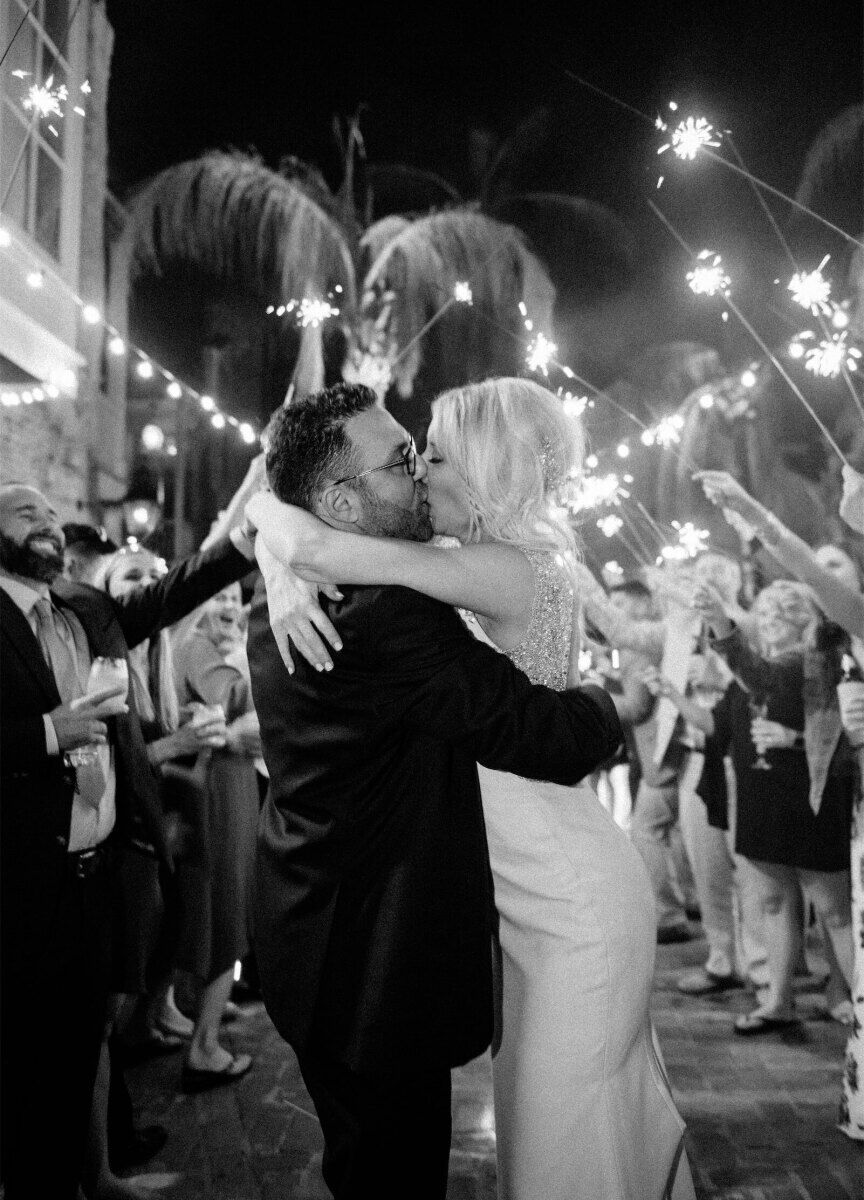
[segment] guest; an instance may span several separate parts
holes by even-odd
[[[242,604],[239,583],[223,589],[207,604],[203,618],[179,646],[175,655],[180,703],[198,702],[208,706],[221,706],[227,723],[224,747],[213,751],[206,779],[207,804],[206,837],[209,869],[195,892],[184,897],[190,909],[184,922],[186,936],[178,957],[178,962],[205,984],[198,1015],[183,1072],[184,1087],[191,1092],[235,1081],[248,1071],[253,1061],[248,1054],[233,1055],[219,1043],[219,1029],[230,997],[235,964],[249,952],[248,907],[254,862],[259,805],[255,760],[261,753],[260,736],[251,698],[248,676],[233,660],[241,646],[240,616]]]
[[[735,771],[738,799],[736,849],[747,861],[751,877],[761,897],[770,982],[756,1009],[736,1022],[735,1031],[743,1035],[758,1034],[788,1025],[795,1019],[792,979],[802,935],[794,904],[799,880],[830,935],[830,947],[848,984],[851,980],[852,948],[849,909],[848,835],[852,790],[852,770],[842,747],[816,745],[811,732],[825,728],[821,719],[829,704],[831,692],[814,668],[815,640],[820,620],[807,588],[783,580],[762,590],[754,606],[761,653],[756,654],[726,615],[718,593],[705,587],[698,589],[693,603],[716,634],[714,645],[746,688],[733,684],[712,713],[718,747],[730,746]],[[770,751],[770,769],[760,769],[764,755]],[[809,727],[805,735],[805,710]]]
[[[103,560],[117,551],[118,547],[107,535],[104,529],[84,524],[69,523],[62,526],[65,539],[64,564],[64,575],[69,579],[77,582],[92,584]]]
[[[687,916],[688,900],[684,893],[691,872],[685,858],[678,819],[678,788],[685,752],[679,737],[673,735],[659,762],[654,761],[657,738],[656,700],[643,682],[643,675],[652,662],[644,653],[625,647],[620,652],[622,695],[612,697],[628,738],[628,748],[638,759],[641,775],[630,823],[630,836],[648,868],[655,896],[658,944],[689,941],[691,937]],[[653,619],[659,624],[659,615],[646,584],[633,580],[613,588],[610,599],[613,607],[620,607],[629,620],[645,623]]]
[[[81,704],[91,660],[96,655],[126,658],[127,649],[178,619],[220,587],[248,571],[251,548],[240,533],[174,568],[158,583],[117,600],[62,578],[64,538],[56,512],[42,494],[28,485],[8,484],[0,488],[0,693],[2,700],[2,902],[3,1004],[2,1145],[6,1200],[35,1196],[74,1200],[80,1180],[109,986],[114,847],[132,833],[139,815],[153,844],[167,859],[158,794],[147,761],[134,697],[118,712],[118,691],[104,692]],[[67,765],[66,752],[90,743],[98,747],[96,759],[74,768]],[[38,1037],[21,1038],[26,1029],[38,1030]],[[51,1139],[50,1153],[45,1152],[46,1129]]]

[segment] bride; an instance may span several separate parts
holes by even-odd
[[[656,934],[652,891],[642,860],[585,782],[574,789],[478,767],[503,952],[503,1038],[493,1062],[499,1196],[504,1200],[660,1200],[695,1196],[678,1116],[658,1053],[649,1014]],[[277,612],[275,567],[320,583],[400,584],[459,607],[474,635],[509,656],[533,681],[558,689],[578,682],[578,600],[574,600],[573,533],[552,507],[550,495],[581,462],[582,432],[551,393],[531,381],[503,378],[450,391],[435,401],[425,454],[430,515],[436,534],[459,540],[457,548],[344,533],[264,492],[246,510],[258,530],[272,622],[287,629],[296,648],[321,670],[333,662],[316,629],[337,649],[338,636],[323,613]]]

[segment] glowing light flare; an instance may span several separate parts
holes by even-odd
[[[526,365],[530,371],[540,371],[544,376],[548,376],[549,366],[557,352],[558,347],[540,331],[530,344],[526,354]]]
[[[610,515],[598,519],[596,523],[601,532],[608,538],[615,536],[623,526],[623,521],[621,517],[615,514],[608,514]]]
[[[616,453],[621,459],[629,457],[630,453],[630,447],[626,442],[622,442],[617,446]]]
[[[577,396],[567,391],[563,395],[563,400],[562,407],[565,415],[574,419],[581,417],[589,403],[587,396]]]
[[[757,380],[757,376],[753,370],[748,368],[741,374],[741,385],[749,389],[755,387]]]
[[[115,335],[108,341],[108,349],[111,354],[116,357],[122,356],[125,352],[126,348],[124,340],[119,335]]]
[[[226,422],[224,415],[219,412],[215,412],[211,418],[211,423],[214,429],[221,430],[225,428]]]
[[[822,315],[827,316],[831,315],[832,307],[829,301],[832,284],[821,274],[831,255],[827,254],[816,269],[810,272],[795,272],[786,288],[791,292],[793,301],[809,311],[815,316]]]
[[[306,328],[310,326],[317,328],[327,320],[339,315],[340,310],[332,305],[326,300],[318,298],[303,298],[298,307],[298,317],[301,327]]]
[[[63,117],[63,105],[68,99],[68,88],[63,84],[53,87],[54,79],[53,74],[45,80],[44,84],[34,84],[29,87],[22,103],[25,110],[33,112],[41,118],[52,116]]]
[[[148,380],[152,378],[154,373],[154,369],[152,363],[147,359],[142,359],[136,366],[136,373],[141,379]]]
[[[244,422],[239,424],[238,429],[243,442],[250,445],[254,443],[256,439],[256,435],[253,427],[248,423]]]
[[[0,248],[8,248],[11,244],[12,240],[11,235],[7,229],[0,227]]]
[[[460,281],[455,284],[453,291],[453,298],[458,303],[469,305],[473,305],[473,294],[470,285],[467,281]]]
[[[613,506],[619,504],[622,498],[629,498],[630,492],[623,487],[620,479],[615,473],[604,476],[585,476],[575,482],[566,498],[567,507],[576,512],[593,509],[606,504]]]
[[[41,289],[45,283],[45,276],[43,271],[35,269],[27,273],[26,280],[28,286],[34,289]]]
[[[680,443],[680,432],[684,424],[684,419],[679,414],[661,419],[653,430],[654,443],[666,448],[674,444]]]
[[[659,147],[657,153],[662,154],[671,148],[674,154],[683,160],[691,161],[695,159],[699,151],[706,146],[716,147],[720,146],[719,133],[704,117],[695,118],[689,117],[679,123],[673,131],[670,140]]]
[[[178,400],[182,397],[183,393],[182,386],[176,380],[172,380],[168,385],[166,389],[167,394],[171,399]]]
[[[849,344],[847,331],[843,331],[828,338],[823,339],[817,344],[805,350],[805,369],[819,377],[832,378],[838,376],[844,367],[849,371],[856,371],[862,354],[858,348]],[[816,336],[811,333],[801,334],[799,340],[803,342],[806,338]]]
[[[672,526],[678,531],[678,546],[684,549],[688,557],[692,558],[706,550],[710,531],[697,529],[689,520],[683,524],[673,521]]]
[[[82,309],[82,318],[84,322],[90,325],[98,325],[101,321],[101,314],[99,310],[95,305],[89,304],[85,304]]]
[[[731,284],[731,280],[724,267],[720,255],[706,249],[698,253],[696,266],[686,275],[688,285],[694,294],[713,296],[720,294],[727,295]]]
[[[661,548],[660,554],[656,560],[656,565],[660,566],[667,562],[678,562],[685,561],[689,556],[685,548],[680,545],[668,545]]]
[[[215,410],[216,405],[215,400],[210,396],[205,394],[200,396],[199,401],[200,407],[206,412],[211,412]]]

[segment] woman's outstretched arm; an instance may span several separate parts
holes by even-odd
[[[845,584],[819,563],[813,551],[803,540],[782,524],[776,516],[752,497],[726,472],[702,471],[693,476],[701,484],[709,500],[723,508],[737,513],[755,528],[768,551],[793,576],[812,587],[826,616],[854,637],[864,635],[864,595]]]
[[[247,508],[248,516],[273,556],[307,581],[362,585],[395,585],[408,587],[453,606],[464,608],[505,626],[530,613],[534,589],[534,573],[530,563],[517,548],[500,544],[482,543],[456,549],[386,537],[376,537],[334,529],[306,511],[283,503],[271,494],[260,493]]]

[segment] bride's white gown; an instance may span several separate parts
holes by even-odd
[[[656,939],[653,893],[642,859],[585,782],[574,789],[479,768],[503,954],[503,1042],[493,1064],[499,1200],[680,1200],[695,1196],[682,1141],[683,1123],[675,1107],[655,1041],[649,1013]],[[566,684],[571,636],[573,597],[551,553],[528,551],[537,579],[530,627],[519,648],[505,653],[534,681],[560,690]],[[473,616],[465,615],[474,635],[494,646]]]

